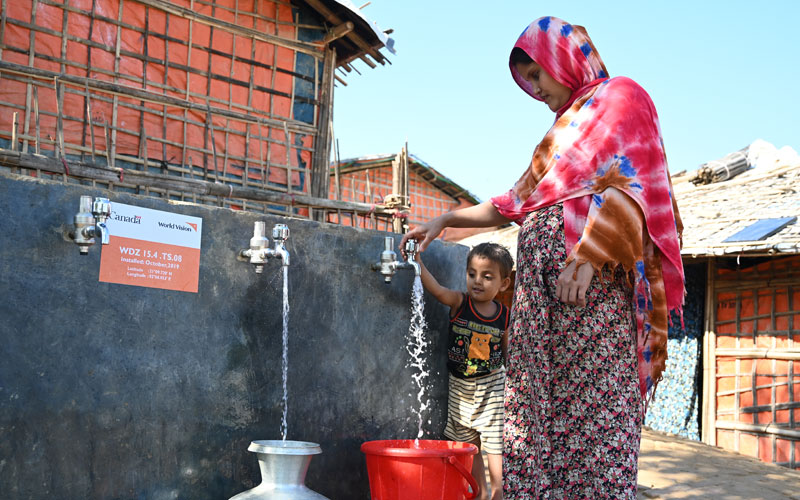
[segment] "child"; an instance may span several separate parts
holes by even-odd
[[[495,243],[480,243],[468,253],[466,273],[467,294],[441,286],[420,261],[422,284],[439,302],[450,307],[450,322],[448,356],[449,383],[448,416],[444,435],[447,439],[470,442],[487,453],[492,494],[488,494],[482,457],[480,453],[473,458],[472,474],[481,489],[480,500],[502,500],[502,465],[504,413],[503,408],[503,395],[505,376],[504,362],[507,344],[508,308],[494,299],[498,293],[509,288],[513,260],[507,249]]]

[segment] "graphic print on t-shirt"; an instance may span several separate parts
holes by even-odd
[[[448,362],[448,369],[455,376],[463,378],[486,375],[502,367],[503,363],[501,346],[502,336],[507,326],[508,318],[508,308],[496,302],[498,309],[494,318],[487,318],[480,315],[473,309],[470,298],[465,294],[464,300],[461,307],[455,317],[451,319],[449,335]]]

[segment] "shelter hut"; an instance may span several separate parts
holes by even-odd
[[[477,205],[481,202],[466,189],[442,174],[417,156],[408,153],[406,145],[398,154],[377,155],[346,159],[331,164],[330,199],[356,202],[395,208],[405,219],[379,220],[370,216],[343,217],[340,223],[360,227],[389,230],[402,233],[410,225],[421,223],[448,212],[461,208]],[[456,241],[488,229],[447,228],[440,237],[446,241]]]
[[[373,68],[388,63],[383,51],[393,52],[393,41],[348,0],[34,0],[3,2],[0,12],[0,168],[13,173],[99,186],[110,190],[274,214],[329,220],[328,212],[367,213],[391,219],[397,212],[382,206],[334,202],[327,199],[334,83],[346,84],[344,76],[354,70],[357,61]]]
[[[749,146],[746,153],[750,169],[728,180],[695,187],[682,176],[672,178],[685,229],[682,254],[687,265],[687,282],[693,268],[705,273],[705,287],[703,332],[698,352],[702,377],[699,399],[702,441],[792,468],[800,466],[800,364],[800,283],[800,225],[796,222],[800,207],[800,156],[789,147],[778,149],[759,139]],[[700,296],[689,291],[686,309],[699,308]],[[678,393],[680,389],[673,387],[662,392]]]
[[[647,414],[646,424],[655,429],[670,432],[792,468],[800,467],[800,354],[800,225],[796,222],[800,207],[800,156],[789,147],[779,149],[759,139],[748,147],[702,167],[702,175],[682,173],[673,176],[674,191],[684,224],[682,255],[685,269],[687,294],[683,318],[673,317],[669,332],[667,369]],[[483,241],[497,241],[515,251],[518,226],[512,225],[502,229],[469,237],[459,243],[471,246]]]

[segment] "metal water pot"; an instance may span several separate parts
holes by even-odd
[[[322,452],[320,446],[316,443],[296,441],[270,440],[252,441],[247,450],[257,454],[262,478],[262,483],[252,489],[236,495],[229,500],[328,500],[327,498],[307,488],[304,483],[309,464],[313,456]]]

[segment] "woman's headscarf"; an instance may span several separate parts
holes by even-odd
[[[631,79],[624,77],[609,78],[605,66],[583,27],[571,25],[555,17],[544,17],[530,23],[515,44],[557,81],[572,90],[570,100],[556,112],[556,121],[535,150],[530,166],[509,192],[490,200],[503,216],[521,222],[528,213],[556,203],[563,203],[565,242],[570,253],[568,261],[590,262],[597,271],[622,265],[626,271],[633,271],[637,325],[640,387],[645,401],[651,396],[665,366],[669,311],[682,309],[684,288],[679,236],[682,229],[671,186],[656,110],[648,94]],[[522,89],[535,98],[531,84],[524,79],[510,60],[511,74]]]

